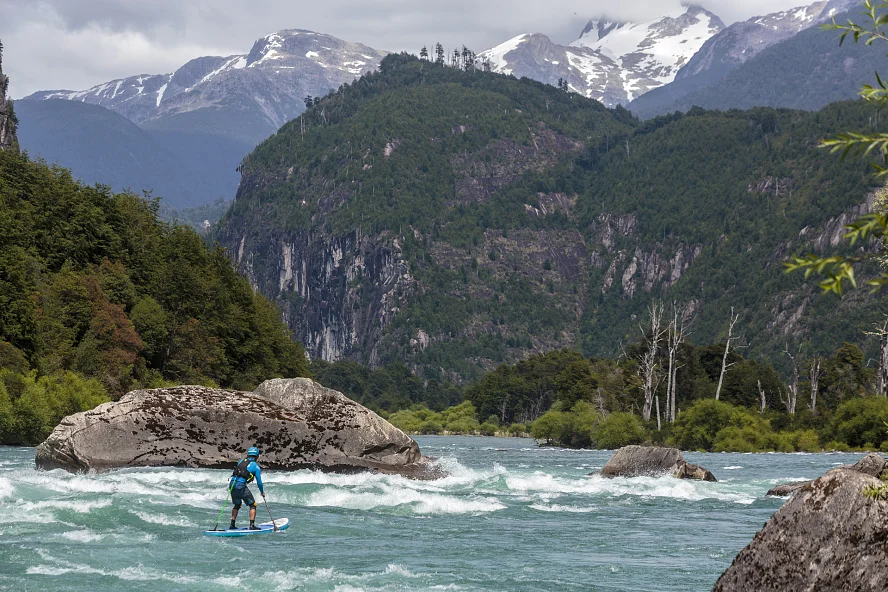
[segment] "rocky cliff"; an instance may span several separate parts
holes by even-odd
[[[671,117],[643,125],[590,100],[531,81],[482,72],[462,72],[404,56],[389,56],[381,71],[325,99],[261,146],[244,162],[238,198],[222,223],[217,237],[257,289],[279,303],[289,324],[313,358],[352,359],[373,365],[404,361],[428,377],[470,378],[497,364],[555,348],[580,346],[591,355],[615,355],[620,341],[637,341],[638,325],[652,298],[675,297],[697,314],[695,341],[717,340],[731,307],[742,303],[752,356],[835,322],[833,337],[848,340],[851,329],[839,320],[856,308],[874,306],[871,301],[825,305],[813,297],[817,287],[784,273],[782,262],[792,252],[835,247],[836,229],[853,214],[872,183],[864,167],[852,167],[812,147],[832,131],[867,121],[863,105],[845,105],[817,115],[768,111]],[[824,305],[841,313],[823,315]]]
[[[18,149],[18,143],[16,135],[17,120],[14,111],[12,101],[7,96],[9,82],[9,78],[3,74],[2,67],[2,54],[3,50],[2,43],[0,43],[0,149]]]

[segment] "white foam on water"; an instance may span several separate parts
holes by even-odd
[[[31,575],[61,576],[73,573],[98,575],[118,578],[125,581],[165,581],[180,584],[190,584],[205,581],[200,577],[179,575],[145,567],[141,564],[114,570],[105,570],[93,567],[82,563],[78,564],[56,559],[49,559],[42,553],[44,559],[53,561],[54,565],[36,565],[27,567],[26,574]]]
[[[104,539],[105,535],[86,529],[78,530],[71,531],[60,533],[62,537],[75,542],[86,543],[96,542]]]
[[[367,492],[325,488],[310,495],[306,505],[310,507],[338,507],[356,510],[372,510],[380,508],[407,508],[416,514],[457,514],[490,512],[506,509],[505,505],[493,498],[479,498],[467,499],[451,496],[400,488],[385,488],[380,492]]]
[[[745,467],[739,466],[727,466],[722,468],[724,469],[722,470],[735,470],[742,469]]]
[[[530,508],[540,511],[548,512],[580,513],[589,513],[598,511],[598,509],[594,507],[583,507],[569,506],[554,504],[549,505],[537,504],[531,504]]]
[[[717,484],[676,479],[670,476],[652,477],[616,478],[608,479],[597,475],[580,479],[560,478],[547,473],[537,472],[530,475],[511,475],[505,479],[510,490],[545,496],[556,494],[579,494],[619,496],[662,497],[694,501],[713,499],[750,505],[756,499],[749,495],[728,491]]]
[[[0,499],[4,499],[12,496],[15,491],[15,488],[11,481],[8,479],[0,477]]]
[[[108,507],[112,505],[112,501],[107,499],[102,500],[90,501],[72,501],[58,500],[28,501],[20,500],[17,502],[20,510],[25,513],[36,512],[47,509],[54,510],[62,510],[71,511],[82,514],[88,514],[93,510]]]
[[[190,527],[197,527],[198,525],[192,521],[180,515],[172,515],[161,512],[153,513],[154,512],[130,511],[144,522],[149,523],[169,526]]]
[[[396,564],[389,564],[384,572],[386,575],[393,574],[408,578],[416,578],[420,576],[411,572],[403,566]]]

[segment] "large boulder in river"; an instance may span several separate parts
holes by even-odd
[[[888,589],[888,501],[875,500],[862,493],[865,489],[886,484],[874,476],[854,469],[855,466],[836,468],[796,491],[793,496],[765,525],[748,546],[737,555],[732,564],[716,583],[714,592],[737,592],[834,591],[845,590],[881,592]],[[860,467],[870,471],[887,463],[880,455],[869,455]]]
[[[72,471],[140,466],[174,466],[230,468],[248,446],[257,445],[262,452],[261,464],[272,469],[293,470],[306,468],[337,472],[370,470],[421,478],[438,476],[412,439],[374,413],[335,391],[326,389],[307,379],[269,380],[252,393],[193,386],[132,391],[117,402],[103,404],[95,409],[66,417],[36,450],[36,467],[45,469],[60,468]]]
[[[709,481],[717,481],[712,473],[706,469],[686,462],[680,450],[673,448],[630,445],[617,450],[599,473],[605,477],[626,477],[649,476],[669,474],[677,478],[695,479]]]

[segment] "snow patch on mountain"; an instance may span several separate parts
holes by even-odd
[[[715,15],[699,7],[689,6],[681,10],[645,23],[617,22],[605,18],[589,21],[578,40],[567,46],[554,45],[549,38],[540,34],[522,34],[479,54],[480,61],[489,63],[493,71],[527,77],[553,85],[560,79],[567,80],[569,89],[609,105],[624,104],[652,89],[671,82],[677,73],[708,39],[725,27],[722,21]]]
[[[141,125],[168,116],[208,108],[231,107],[239,111],[250,110],[260,113],[272,131],[303,112],[305,95],[321,96],[365,73],[375,70],[386,53],[360,44],[351,43],[326,35],[299,29],[277,31],[257,40],[248,54],[227,56],[209,56],[193,59],[171,74],[137,76],[108,82],[83,91],[40,91],[27,99],[61,99],[87,102],[108,108]]]

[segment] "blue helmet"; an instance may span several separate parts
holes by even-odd
[[[247,452],[247,457],[258,458],[260,454],[259,448],[255,447],[250,447]]]

